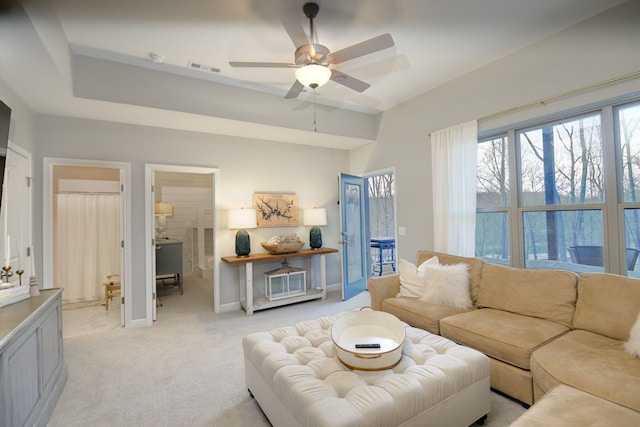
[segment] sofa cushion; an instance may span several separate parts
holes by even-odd
[[[529,360],[532,352],[536,349],[568,331],[568,327],[546,320],[493,309],[479,309],[444,318],[440,322],[440,331],[441,335],[454,341],[478,350],[491,357],[524,369],[529,369]]]
[[[578,276],[574,273],[569,271],[520,269],[485,263],[482,272],[482,276],[476,306],[503,310],[518,314],[544,319],[559,323],[571,327],[577,295],[577,284]]]
[[[400,291],[397,296],[420,298],[423,294],[425,286],[425,270],[428,265],[439,265],[438,257],[433,257],[418,266],[406,260],[402,259],[398,260],[398,269],[400,284]]]
[[[399,298],[388,298],[382,301],[382,311],[392,314],[412,326],[425,330],[434,334],[440,335],[440,329],[439,324],[440,320],[448,316],[462,313],[469,310],[466,310],[450,306],[428,303],[415,298],[397,297]]]
[[[550,426],[559,427],[610,426],[635,426],[640,425],[640,413],[633,411],[629,409],[568,386],[560,384],[544,397],[513,423],[509,427],[546,427]]]
[[[425,261],[435,256],[439,258],[440,265],[450,265],[462,263],[469,265],[469,282],[472,301],[475,303],[478,295],[478,289],[481,279],[482,271],[485,263],[481,258],[463,257],[439,252],[420,250],[417,254],[417,265],[421,265]]]
[[[582,273],[578,285],[578,297],[573,324],[573,329],[581,329],[597,333],[621,341],[626,341],[629,337],[630,332],[640,310],[640,280],[604,273]]]
[[[640,412],[640,359],[633,358],[624,351],[622,341],[612,339],[592,332],[581,330],[575,330],[568,333],[533,352],[531,359],[531,372],[536,383],[543,390],[547,392],[556,385],[563,383],[635,410]]]
[[[464,263],[451,265],[429,264],[429,260],[422,264],[425,265],[424,274],[424,291],[420,298],[421,300],[436,304],[441,304],[466,309],[472,308],[473,304],[471,299],[469,287],[469,278],[468,265]],[[435,259],[438,257],[434,257],[430,259]]]

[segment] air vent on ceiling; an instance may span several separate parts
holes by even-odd
[[[193,61],[189,61],[188,63],[188,67],[195,69],[212,72],[216,73],[220,73],[220,69],[208,65]]]

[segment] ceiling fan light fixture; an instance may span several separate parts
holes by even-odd
[[[331,76],[331,70],[326,66],[315,64],[308,64],[296,70],[295,75],[297,80],[303,85],[310,88],[315,89],[322,86],[328,82]]]

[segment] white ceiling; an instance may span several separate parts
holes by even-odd
[[[19,11],[11,17],[12,24],[0,34],[0,77],[36,112],[110,120],[292,142],[304,139],[305,143],[349,148],[376,139],[379,113],[558,32],[622,2],[618,0],[350,0],[319,0],[320,11],[315,21],[319,42],[334,51],[387,32],[395,39],[395,47],[340,64],[336,68],[372,85],[362,94],[331,81],[316,91],[318,107],[318,132],[312,132],[312,95],[308,91],[293,101],[283,98],[294,80],[294,69],[231,68],[228,61],[293,62],[294,45],[285,29],[302,28],[307,32],[309,23],[302,11],[303,0],[115,0],[103,1],[71,0],[26,1],[25,8],[31,25],[20,19]],[[189,69],[190,60],[220,69],[220,73]],[[152,51],[165,57],[165,64],[154,64],[148,56]],[[332,124],[323,128],[321,121]]]

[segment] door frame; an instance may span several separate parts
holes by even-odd
[[[146,320],[147,326],[152,326],[155,316],[155,302],[154,298],[155,282],[155,226],[154,203],[154,180],[155,172],[173,172],[207,174],[212,174],[213,203],[212,210],[214,217],[214,230],[219,230],[219,190],[220,172],[218,168],[181,165],[155,164],[145,164],[145,240],[146,276],[145,280],[146,286]],[[220,263],[218,259],[218,243],[217,232],[214,232],[213,247],[214,268],[213,275],[213,292],[214,296],[213,307],[215,313],[219,313],[220,307],[219,297],[220,293]]]
[[[44,157],[43,163],[43,289],[53,288],[53,171],[55,166],[93,167],[115,169],[120,170],[121,198],[120,216],[121,220],[121,236],[123,243],[121,250],[121,280],[123,291],[124,310],[121,310],[121,324],[127,328],[134,327],[132,315],[131,256],[132,239],[131,220],[131,163],[121,162],[60,158]]]

